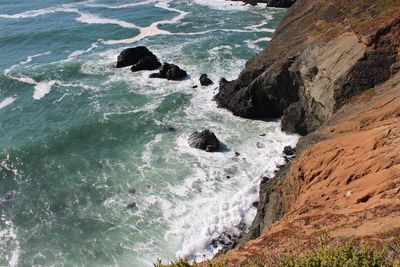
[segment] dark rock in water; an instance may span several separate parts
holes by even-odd
[[[259,149],[264,148],[265,148],[265,145],[259,142],[256,143],[257,148],[261,148]]]
[[[139,66],[145,69],[149,69],[149,67],[154,67],[151,69],[156,69],[161,65],[154,54],[144,46],[137,46],[139,47],[130,48],[123,50],[120,54],[117,59],[117,63],[116,68],[120,68],[137,64],[139,64],[137,67],[139,71]],[[159,62],[158,67],[156,63],[156,62]]]
[[[5,201],[9,201],[13,199],[16,195],[16,191],[12,190],[8,192],[4,195],[3,200]]]
[[[262,137],[267,136],[265,135],[267,134],[263,133],[259,135]]]
[[[259,203],[259,201],[256,201],[252,203],[252,206],[256,208],[257,208],[257,207]]]
[[[164,78],[162,77],[161,77],[160,73],[153,73],[149,75],[149,78]]]
[[[245,6],[247,4],[254,6],[255,6],[259,3],[263,3],[270,7],[275,7],[288,8],[296,2],[296,0],[232,0],[235,1],[240,1],[244,2]]]
[[[197,86],[199,85],[195,85],[191,87],[194,89],[199,87]]]
[[[161,65],[156,56],[152,54],[153,55],[146,56],[140,59],[131,67],[131,71],[133,72],[145,70],[153,70],[158,69]]]
[[[271,177],[264,176],[263,178],[262,176],[262,180],[261,183],[265,183],[266,182],[271,179],[269,178]]]
[[[213,81],[212,80],[208,78],[207,74],[202,74],[200,77],[200,84],[203,86],[207,86],[213,84]]]
[[[131,202],[133,203],[129,203],[127,206],[127,208],[132,209],[137,209],[138,208],[136,202]]]
[[[295,154],[296,150],[297,149],[290,147],[292,146],[285,146],[283,152],[285,155],[289,156],[293,156]]]
[[[167,126],[167,130],[171,132],[176,132],[177,129],[175,127],[171,126]]]
[[[232,177],[228,175],[228,176],[225,177],[228,179],[230,179]]]
[[[296,0],[266,0],[267,6],[274,7],[288,8],[293,5],[296,1]]]
[[[235,152],[235,156],[237,157],[241,155],[240,154],[239,152]]]
[[[127,191],[131,194],[136,194],[137,190],[135,188],[131,188]]]
[[[223,85],[229,82],[224,78],[221,78],[219,81],[219,86]]]
[[[213,132],[210,132],[209,130],[205,130],[201,132],[196,132],[190,135],[189,140],[188,138],[189,144],[190,146],[196,148],[207,151],[208,152],[215,152],[219,150],[220,145],[219,141]]]
[[[150,74],[149,78],[164,78],[170,80],[180,80],[184,79],[187,75],[187,72],[183,70],[179,67],[177,65],[166,63],[164,63],[161,70],[157,73]]]

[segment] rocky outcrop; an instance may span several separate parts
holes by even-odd
[[[399,70],[398,53],[400,30],[400,14],[398,0],[393,3],[380,3],[381,7],[377,8],[374,0],[337,1],[333,2],[319,0],[315,1],[299,0],[289,10],[285,18],[276,31],[272,40],[266,49],[246,64],[246,69],[241,72],[238,79],[221,85],[219,92],[215,98],[219,105],[232,111],[235,115],[247,118],[276,118],[282,116],[282,126],[285,131],[300,133],[304,135],[315,130],[328,119],[349,99],[365,90],[385,81]]]
[[[219,151],[220,146],[220,142],[219,141],[213,132],[210,132],[209,130],[205,130],[201,132],[196,132],[190,135],[188,141],[190,146],[199,149],[204,150],[208,152],[215,152]]]
[[[376,244],[390,244],[400,237],[400,155],[399,151],[400,141],[400,73],[383,84],[371,89],[352,99],[341,108],[316,131],[300,139],[298,146],[297,158],[290,164],[281,169],[273,179],[266,179],[261,183],[259,204],[257,208],[257,214],[252,226],[239,242],[239,246],[213,260],[226,262],[234,266],[253,258],[267,261],[288,255],[299,254],[313,246],[322,234],[329,233],[327,242],[335,244],[347,240],[361,240],[365,243]]]
[[[140,59],[131,67],[131,71],[133,72],[145,70],[153,70],[158,69],[161,65],[161,63],[160,63],[155,55],[148,55],[150,56],[146,56]]]
[[[339,243],[348,240],[360,240],[374,244],[389,244],[400,237],[400,154],[398,149],[400,142],[400,1],[384,1],[361,0],[348,1],[298,0],[289,10],[268,47],[246,64],[246,68],[235,81],[220,83],[220,90],[215,98],[220,105],[230,110],[236,115],[248,118],[273,118],[282,116],[282,128],[287,131],[301,133],[302,137],[296,147],[295,154],[286,165],[282,166],[272,179],[264,178],[260,186],[260,198],[257,208],[257,214],[249,230],[241,236],[236,248],[214,259],[236,266],[251,259],[261,259],[267,262],[278,257],[299,254],[312,247],[322,233],[330,233],[328,242]],[[292,154],[288,148],[284,154]]]
[[[288,8],[293,5],[296,1],[297,0],[232,0],[235,1],[241,1],[245,3],[245,4],[249,4],[254,6],[258,4],[259,3],[263,3],[270,7],[275,7]]]
[[[133,71],[146,70],[153,70],[159,68],[161,65],[156,56],[147,48],[143,46],[137,46],[139,47],[130,48],[123,50],[118,57],[117,60],[116,68],[120,68],[134,65],[131,70]]]
[[[213,84],[213,81],[210,79],[209,79],[207,74],[202,74],[199,79],[201,85],[203,86],[207,86]]]
[[[150,74],[149,78],[162,78],[170,80],[181,80],[187,77],[187,72],[176,65],[167,63],[164,63],[161,70],[157,73]]]

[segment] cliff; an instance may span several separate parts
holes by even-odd
[[[257,56],[248,62],[238,79],[222,85],[215,98],[221,107],[229,109],[236,115],[248,118],[274,118],[282,116],[282,126],[285,131],[296,132],[304,135],[315,130],[344,104],[346,100],[363,91],[385,81],[399,70],[398,55],[400,28],[400,1],[386,0],[375,1],[371,0],[336,1],[320,0],[299,0],[289,10],[285,18],[276,31],[270,44]]]
[[[356,0],[352,1],[298,0],[289,10],[285,18],[278,28],[269,46],[247,63],[238,79],[221,85],[216,99],[220,106],[229,109],[236,115],[248,118],[266,119],[282,117],[282,130],[304,134],[297,146],[297,156],[292,162],[279,170],[273,179],[262,181],[260,188],[260,198],[255,219],[249,231],[242,236],[237,247],[218,257],[215,261],[224,261],[233,265],[255,258],[269,260],[284,255],[301,253],[315,243],[319,235],[329,232],[329,242],[336,243],[346,240],[360,240],[374,244],[391,244],[400,240],[400,59],[400,0]]]

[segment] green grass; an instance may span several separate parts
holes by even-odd
[[[328,239],[321,237],[318,245],[312,250],[299,256],[289,256],[278,262],[268,263],[264,263],[260,261],[253,262],[240,265],[237,267],[269,267],[273,266],[282,267],[400,267],[399,256],[398,252],[392,250],[391,258],[389,260],[388,248],[382,249],[375,249],[369,246],[361,244],[356,244],[352,242],[347,242],[341,245],[330,246],[326,245]],[[168,264],[162,264],[160,260],[153,266],[158,267],[198,267],[198,263],[191,263],[185,259],[180,259],[175,262]],[[230,267],[230,265],[223,263],[211,263],[209,262],[202,266],[211,267]]]

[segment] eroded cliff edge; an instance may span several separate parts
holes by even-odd
[[[230,110],[236,115],[248,118],[274,118],[282,116],[282,126],[284,130],[306,135],[299,140],[297,157],[287,166],[279,171],[275,178],[261,183],[259,204],[256,217],[248,233],[241,238],[238,247],[217,258],[234,265],[252,258],[260,258],[264,260],[288,253],[299,253],[312,244],[321,233],[330,232],[331,240],[361,239],[377,243],[389,243],[400,236],[400,28],[400,0],[356,0],[352,1],[298,0],[289,10],[268,47],[248,63],[238,79],[222,85],[216,99],[221,106]]]
[[[272,40],[266,49],[246,64],[238,79],[222,85],[215,98],[221,107],[229,109],[236,115],[248,118],[274,118],[282,116],[282,126],[284,130],[306,134],[315,130],[344,104],[347,99],[365,90],[385,81],[399,70],[398,55],[400,29],[399,0],[355,0],[351,1],[307,0],[298,0],[288,11],[284,19],[276,31]]]

